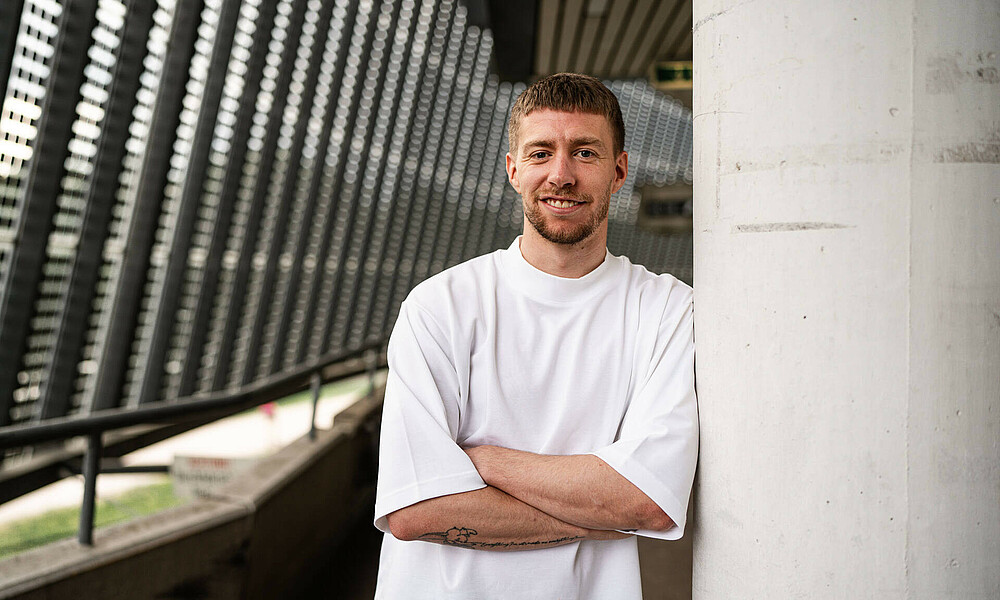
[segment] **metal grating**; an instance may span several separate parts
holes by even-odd
[[[326,355],[384,339],[407,292],[421,279],[461,261],[508,244],[522,226],[520,203],[504,174],[507,112],[524,85],[500,81],[490,70],[494,33],[470,22],[459,0],[95,0],[90,3],[22,0],[16,26],[3,22],[0,31],[18,31],[7,57],[0,145],[0,351],[5,353],[0,366],[0,425],[38,422],[60,416],[86,416],[101,409],[172,401],[195,394],[239,389]],[[632,175],[612,201],[609,247],[649,266],[691,280],[691,235],[658,236],[636,230],[639,186],[691,181],[691,113],[638,79],[610,82],[624,109]],[[587,2],[565,2],[560,11],[577,10],[585,26]],[[574,54],[556,48],[550,60],[563,65]],[[641,40],[635,48],[653,54],[654,43]],[[630,9],[653,11],[637,0]]]
[[[25,215],[28,178],[27,164],[34,157],[39,122],[49,85],[58,27],[57,22],[63,11],[62,5],[50,2],[33,2],[28,0],[23,6],[6,84],[6,93],[0,114],[0,297],[6,306],[15,245]],[[21,368],[26,358],[28,364],[41,361],[27,357],[18,361],[15,386],[11,398],[0,400],[1,405],[7,407],[7,414],[0,418],[0,424],[25,421],[36,411],[35,402],[40,395],[41,385],[39,372]],[[10,341],[5,337],[3,346]]]

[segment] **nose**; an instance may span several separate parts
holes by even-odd
[[[548,184],[556,188],[572,187],[575,183],[575,178],[571,157],[558,153],[549,162]]]

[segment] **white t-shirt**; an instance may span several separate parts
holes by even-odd
[[[669,275],[657,275],[609,253],[600,267],[578,279],[555,277],[533,268],[520,254],[518,238],[509,248],[462,263],[419,284],[403,303],[389,343],[389,369],[382,420],[375,526],[387,532],[387,514],[429,498],[478,489],[485,485],[462,447],[488,444],[545,454],[595,454],[647,494],[677,525],[666,532],[637,532],[667,539],[682,537],[697,454],[697,411],[694,391],[692,289]],[[642,598],[635,538],[613,541],[582,541],[538,550],[491,552],[416,541],[402,542],[387,533],[383,542],[376,599],[615,599]]]

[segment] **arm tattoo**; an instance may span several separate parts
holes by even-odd
[[[445,532],[430,532],[420,536],[418,540],[439,543],[445,545],[465,548],[486,550],[493,549],[523,549],[549,547],[583,539],[583,536],[571,536],[547,540],[539,540],[508,542],[483,542],[470,539],[479,534],[475,529],[460,527],[452,527]]]

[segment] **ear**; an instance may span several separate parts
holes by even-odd
[[[615,177],[612,186],[612,193],[615,193],[620,190],[624,183],[628,173],[628,152],[622,151],[616,159],[615,168]]]
[[[520,194],[520,189],[516,163],[514,159],[510,153],[506,153],[506,169],[509,181],[514,189]]]

